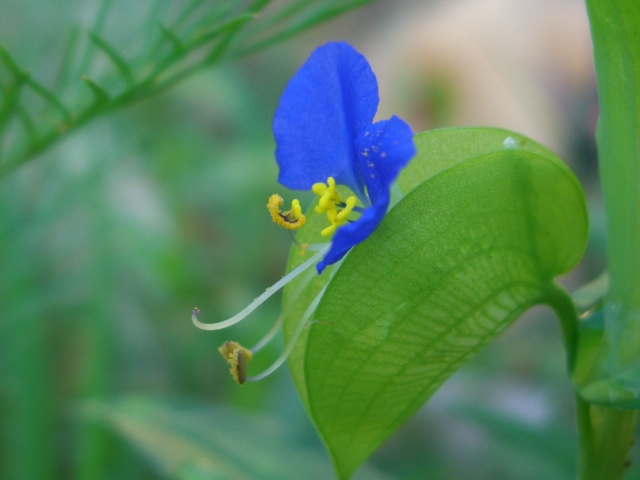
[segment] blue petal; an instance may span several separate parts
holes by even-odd
[[[325,182],[329,176],[333,176],[339,184],[347,185],[362,198],[364,185],[359,168],[355,148],[356,138],[372,121],[378,106],[377,81],[366,59],[346,43],[329,43],[316,49],[287,85],[275,114],[273,128],[277,146],[275,156],[280,169],[279,182],[288,188],[307,190],[316,182]]]
[[[412,131],[409,125],[394,115],[390,120],[381,121],[369,126],[358,138],[356,144],[359,155],[360,167],[363,174],[372,206],[366,209],[358,220],[339,228],[335,234],[329,251],[321,262],[317,264],[318,273],[322,272],[325,267],[339,261],[350,249],[370,236],[382,220],[388,208],[390,201],[390,189],[401,169],[405,167],[416,152]]]
[[[411,126],[396,116],[392,116],[389,120],[379,121],[372,125],[360,134],[356,142],[359,164],[371,203],[375,204],[384,191],[389,189],[401,170],[405,167],[416,152]]]

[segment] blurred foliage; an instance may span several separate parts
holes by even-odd
[[[263,415],[240,415],[232,410],[201,405],[193,402],[138,398],[120,398],[107,403],[88,403],[84,415],[92,421],[105,423],[130,444],[148,457],[158,470],[169,478],[192,479],[298,479],[303,471],[306,479],[326,479],[332,476],[332,465],[314,443],[300,438],[298,432],[279,421]],[[364,468],[356,478],[375,480],[389,478],[369,468]]]
[[[117,108],[150,97],[214,62],[263,48],[364,2],[318,1],[283,2],[255,18],[252,12],[269,2],[148,2],[134,6],[121,2],[51,2],[41,8],[19,2],[4,5],[0,21],[4,32],[1,69],[2,168],[5,175],[0,188],[0,328],[3,332],[0,368],[0,475],[4,478],[157,478],[157,474],[122,451],[102,424],[76,422],[75,410],[84,400],[106,398],[120,392],[178,393],[258,409],[279,396],[277,383],[262,383],[243,390],[228,389],[226,369],[217,360],[217,340],[193,329],[187,315],[196,303],[210,316],[227,315],[280,274],[289,243],[289,237],[270,227],[263,206],[275,187],[276,168],[271,159],[270,117],[279,83],[263,60],[240,64],[226,63],[135,109],[118,114]],[[244,327],[245,338],[257,339],[276,315],[276,301]],[[107,113],[113,113],[50,151],[38,162],[16,169],[75,128]],[[90,24],[88,31],[76,29],[67,48],[58,41],[76,24]],[[162,28],[169,24],[184,47],[180,48]],[[23,37],[23,30],[43,31],[42,37]],[[93,82],[88,89],[79,77],[85,73]],[[251,82],[252,74],[273,81]],[[82,17],[93,12],[96,19],[85,23]],[[95,84],[108,91],[108,98],[95,88]],[[274,89],[267,103],[261,95]],[[274,357],[280,348],[277,344],[270,347]]]
[[[227,0],[215,2],[192,0],[181,2],[154,0],[138,3],[133,9],[124,2],[101,0],[88,32],[71,31],[49,87],[39,81],[0,44],[0,62],[5,70],[0,80],[2,107],[0,111],[0,175],[12,170],[46,149],[64,135],[102,114],[140,101],[165,90],[191,74],[218,63],[228,57],[237,58],[270,46],[372,0],[291,0],[274,9],[266,9],[272,0]]]
[[[66,122],[61,109],[19,75],[20,103],[7,106],[7,90],[16,82],[16,73],[0,64],[0,108],[3,118],[0,200],[0,479],[139,479],[198,478],[197,466],[185,464],[178,474],[163,467],[171,442],[154,451],[143,437],[130,435],[133,427],[173,429],[186,442],[208,443],[212,457],[222,453],[209,445],[217,428],[255,429],[259,437],[266,436],[265,425],[272,425],[275,438],[304,451],[320,465],[329,461],[284,369],[265,381],[237,388],[215,349],[226,339],[236,339],[252,345],[268,330],[280,310],[277,297],[224,337],[195,330],[188,317],[196,304],[209,320],[230,316],[283,274],[291,238],[271,224],[264,206],[269,195],[284,188],[277,185],[270,126],[272,113],[285,83],[305,55],[321,41],[347,37],[372,22],[365,8],[337,31],[301,38],[234,62],[229,61],[314,25],[319,9],[329,16],[362,1],[273,1],[258,18],[242,25],[213,69],[197,67],[232,30],[225,30],[171,65],[164,75],[199,70],[159,96],[160,83],[125,102],[103,104],[83,131],[68,136],[97,98],[79,76],[86,75],[108,91],[113,103],[132,87],[98,38],[119,53],[139,83],[158,65],[150,53],[156,45],[167,59],[175,45],[158,24],[173,30],[183,44],[242,15],[249,2],[239,2],[228,12],[215,9],[223,2],[113,2],[100,29],[94,24],[100,3],[82,0],[8,0],[0,5],[0,42],[20,69],[57,97],[69,112],[73,123],[62,133],[57,128]],[[558,331],[549,314],[537,310],[446,383],[429,404],[382,447],[362,473],[406,479],[527,479],[572,478],[574,433],[571,398]],[[257,372],[268,365],[282,350],[280,339],[250,364]],[[400,4],[389,1],[377,15],[386,19]],[[174,23],[191,5],[197,8],[179,29]],[[144,98],[148,100],[128,109],[117,108]],[[67,75],[57,76],[61,65],[67,65]],[[80,68],[87,50],[89,66]],[[272,461],[261,454],[253,462]],[[547,470],[539,463],[552,457]]]

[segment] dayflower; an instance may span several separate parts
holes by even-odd
[[[369,237],[382,220],[390,204],[392,186],[400,171],[416,152],[411,127],[396,116],[373,123],[379,102],[377,80],[366,59],[351,46],[342,42],[332,42],[316,49],[287,85],[275,114],[273,128],[277,147],[275,155],[279,168],[279,182],[292,190],[312,190],[319,198],[314,210],[318,214],[326,214],[328,226],[321,231],[322,236],[333,236],[330,244],[304,246],[317,252],[263,293],[242,311],[230,319],[212,324],[201,323],[197,318],[199,311],[194,309],[192,322],[201,329],[216,330],[233,325],[241,320],[296,276],[315,265],[318,273],[342,259],[352,247]],[[219,350],[230,366],[232,375],[239,384],[263,378],[279,367],[286,359],[302,330],[312,316],[324,293],[324,288],[307,307],[283,353],[273,365],[259,375],[246,378],[246,363],[278,332],[283,316],[256,346],[248,350],[235,342],[226,342]],[[305,225],[306,219],[299,201],[295,198],[289,211],[281,211],[285,201],[275,193],[269,199],[267,207],[274,222],[290,230],[297,230]],[[346,187],[354,194],[342,198],[340,186]]]
[[[390,119],[372,123],[379,103],[377,80],[366,59],[349,44],[332,42],[316,49],[287,85],[275,114],[273,129],[277,146],[275,156],[280,169],[279,182],[292,190],[313,190],[320,198],[316,213],[326,213],[330,224],[327,234],[335,233],[329,251],[317,265],[319,274],[327,266],[340,260],[352,247],[366,239],[380,223],[389,206],[391,186],[401,170],[415,154],[412,129],[404,121],[395,116]],[[348,216],[355,207],[355,198],[351,197],[344,202],[336,193],[335,183],[347,186],[364,205],[360,218],[349,224]]]

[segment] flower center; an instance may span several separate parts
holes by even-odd
[[[347,218],[357,204],[357,197],[351,196],[344,201],[337,191],[334,177],[329,177],[326,183],[317,183],[312,186],[312,191],[320,197],[317,205],[314,210],[319,214],[326,212],[330,225],[322,230],[321,236],[329,236],[333,234],[337,228],[347,222]]]
[[[312,191],[319,196],[318,204],[314,209],[316,213],[321,214],[326,212],[330,225],[321,231],[321,236],[329,236],[333,234],[337,228],[349,221],[347,217],[355,210],[361,211],[357,206],[357,196],[349,196],[345,202],[337,191],[335,179],[329,176],[326,183],[317,183],[312,186]],[[283,198],[274,193],[269,199],[267,206],[273,220],[277,224],[289,230],[297,230],[306,224],[306,218],[302,211],[299,201],[294,199],[290,210],[285,212],[280,212],[284,202]]]

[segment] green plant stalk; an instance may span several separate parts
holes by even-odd
[[[113,252],[114,239],[112,221],[107,209],[100,201],[99,195],[86,200],[94,205],[91,205],[96,217],[93,244],[97,246],[94,261],[89,269],[89,281],[92,285],[94,294],[87,305],[88,313],[84,328],[86,355],[83,363],[85,368],[79,392],[83,402],[88,403],[105,400],[112,393],[111,380],[113,373],[112,363],[114,351],[113,325],[116,276],[117,255]],[[113,439],[103,422],[90,421],[86,418],[81,418],[81,427],[78,438],[78,449],[80,453],[74,478],[78,480],[99,480],[107,478],[110,452],[114,449]],[[105,175],[103,170],[86,185],[92,191],[100,192],[99,179]]]
[[[632,371],[636,362],[640,344],[640,330],[638,326],[640,307],[640,188],[640,4],[635,0],[586,0],[592,36],[600,109],[597,137],[600,171],[607,215],[607,251],[610,286],[604,309],[605,329],[601,362],[605,365],[609,376],[611,399],[612,403],[617,393],[630,391],[624,380],[615,379],[629,377],[620,374]],[[580,443],[578,474],[579,480],[615,480],[623,477],[638,415],[636,411],[595,405],[578,396],[576,403]]]
[[[564,288],[557,283],[553,283],[547,291],[545,303],[554,310],[559,322],[567,356],[568,371],[572,370],[575,359],[578,342],[578,325],[579,321],[576,309],[572,299]]]
[[[86,328],[87,346],[86,371],[81,393],[83,399],[89,401],[102,400],[108,395],[109,387],[109,378],[111,373],[110,362],[112,354],[113,346],[110,324],[111,313],[103,303],[108,301],[107,294],[103,293],[91,310],[91,317]],[[105,467],[110,447],[110,437],[104,425],[94,422],[87,422],[82,427],[80,431],[78,448],[80,452],[75,479],[80,480],[98,480],[105,477]]]
[[[628,466],[628,457],[632,445],[637,415],[636,410],[626,410],[590,404],[576,394],[576,411],[579,437],[578,480],[621,480]],[[546,302],[555,312],[559,320],[567,353],[568,368],[572,369],[576,355],[579,319],[573,301],[562,287],[554,284],[548,293]]]
[[[54,427],[53,407],[51,402],[53,395],[50,378],[51,374],[50,360],[47,358],[49,351],[46,341],[45,318],[39,314],[35,321],[24,313],[12,319],[21,326],[17,334],[19,343],[15,347],[15,369],[17,381],[16,398],[16,420],[19,426],[16,452],[14,478],[21,479],[52,479],[55,475],[55,450],[53,437]]]
[[[31,286],[35,283],[39,271],[32,265],[27,265],[20,274],[10,268],[5,270],[6,285],[0,285],[0,314],[8,321],[11,329],[9,337],[12,346],[8,350],[12,376],[13,388],[11,392],[7,412],[13,425],[7,438],[8,444],[7,465],[2,473],[7,473],[9,478],[20,480],[39,479],[46,480],[56,478],[56,450],[54,436],[56,420],[54,416],[54,392],[51,379],[54,373],[51,363],[50,350],[47,340],[49,333],[42,300]],[[0,247],[4,248],[5,259],[20,255],[20,251],[8,246],[6,242],[0,242]],[[4,267],[5,261],[0,259]]]
[[[612,408],[589,404],[578,396],[576,402],[579,430],[578,480],[613,480],[622,479],[626,470],[630,466],[628,458],[633,441],[637,411]]]
[[[640,345],[640,331],[637,327],[640,316],[640,39],[640,3],[636,0],[586,0],[592,34],[600,110],[597,134],[599,164],[607,217],[607,252],[610,287],[607,299],[609,309],[605,311],[612,365],[619,370],[627,367],[636,360]]]

